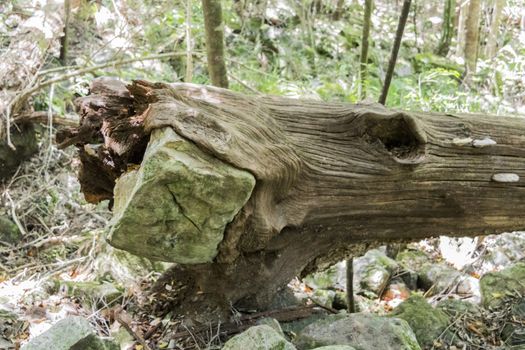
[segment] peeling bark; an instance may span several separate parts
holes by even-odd
[[[249,307],[267,305],[274,293],[292,278],[340,260],[379,242],[416,240],[437,235],[472,236],[521,229],[525,224],[525,167],[525,122],[518,118],[394,111],[375,104],[343,104],[269,96],[246,96],[223,89],[189,84],[168,84],[137,81],[128,86],[111,80],[98,80],[93,83],[90,96],[79,99],[81,126],[62,136],[64,144],[76,143],[83,162],[80,178],[83,191],[91,201],[111,198],[113,181],[123,172],[139,165],[149,133],[158,128],[171,127],[177,134],[224,163],[251,173],[256,179],[255,187],[248,201],[227,227],[216,257],[212,263],[177,265],[159,281],[157,290],[166,294],[165,284],[169,284],[174,304],[186,312],[198,306],[211,304],[227,310],[231,304]],[[96,144],[98,151],[86,157],[86,146]]]

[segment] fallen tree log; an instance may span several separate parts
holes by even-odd
[[[377,105],[330,103],[270,96],[247,96],[223,89],[189,84],[169,84],[135,81],[130,85],[106,78],[93,81],[90,95],[77,101],[81,120],[81,126],[58,135],[62,146],[77,144],[83,164],[79,176],[87,201],[115,200],[114,217],[109,242],[117,247],[146,257],[179,263],[157,283],[163,293],[171,294],[181,310],[189,311],[204,305],[228,309],[230,305],[266,306],[276,292],[293,278],[351,255],[355,249],[390,241],[410,241],[438,235],[469,236],[521,229],[525,226],[524,178],[525,174],[525,121],[520,118],[393,111]]]

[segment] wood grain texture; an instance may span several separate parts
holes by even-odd
[[[187,282],[181,300],[187,300],[198,291],[203,291],[207,299],[250,305],[265,305],[275,291],[285,285],[294,276],[342,259],[354,250],[388,241],[413,240],[439,235],[464,236],[496,233],[523,228],[525,224],[524,182],[525,176],[525,122],[521,118],[427,113],[410,113],[386,109],[379,105],[355,105],[267,96],[247,96],[218,88],[189,84],[167,84],[136,81],[128,87],[133,103],[143,100],[140,115],[129,118],[143,121],[144,131],[137,144],[154,129],[168,126],[206,152],[235,167],[249,171],[256,179],[255,189],[247,203],[227,228],[215,262],[196,266],[178,266],[159,281],[159,286],[176,276]],[[110,131],[103,135],[105,148],[113,154],[118,153]],[[494,182],[493,175],[514,173],[513,182]],[[487,138],[496,142],[483,147],[474,147],[475,141]],[[103,94],[99,97],[93,95],[85,99],[101,101],[108,98]],[[132,140],[121,135],[119,140]],[[115,130],[110,124],[107,130]]]

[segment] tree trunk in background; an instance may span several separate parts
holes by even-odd
[[[457,36],[456,56],[464,57],[465,48],[466,32],[466,20],[468,16],[469,4],[469,0],[459,0],[459,13],[458,17]]]
[[[333,15],[333,19],[336,20],[340,20],[342,16],[343,13],[345,0],[337,0],[336,8],[334,13]]]
[[[110,243],[150,258],[162,251],[164,259],[177,263],[157,284],[159,295],[168,293],[177,312],[197,312],[208,306],[229,311],[231,306],[252,308],[267,306],[275,293],[295,276],[306,274],[385,242],[418,240],[436,235],[473,236],[522,229],[525,225],[525,123],[523,119],[488,116],[394,111],[377,104],[344,104],[261,95],[247,96],[224,89],[190,84],[171,84],[137,81],[127,87],[119,81],[95,80],[90,89],[91,95],[78,101],[83,124],[64,138],[73,137],[82,159],[80,178],[82,190],[93,202],[113,195],[116,178],[114,219]],[[224,212],[224,198],[235,196],[243,188],[227,186],[232,177],[212,175],[216,169],[230,169],[231,173],[252,175],[251,193],[239,200],[239,210],[225,226],[214,246],[215,254],[199,260],[200,245],[181,250],[179,246],[192,245],[206,233],[205,225],[219,226],[211,218]],[[150,177],[142,175],[170,162],[182,163],[167,177],[153,170]],[[212,197],[218,197],[218,211],[204,210]],[[162,143],[156,136],[167,133],[179,141]],[[151,190],[141,191],[132,181],[140,181]],[[154,151],[162,158],[150,163]],[[188,194],[182,195],[172,189],[178,186]],[[152,137],[144,158],[145,143]],[[180,147],[170,151],[162,147]]]
[[[476,72],[476,68],[478,52],[479,40],[480,12],[480,0],[470,0],[468,15],[466,21],[466,30],[465,53],[464,57],[468,76]]]
[[[495,57],[497,52],[498,36],[501,19],[503,9],[505,5],[505,0],[494,0],[494,5],[492,15],[490,28],[487,40],[486,51],[486,55],[489,60]]]
[[[27,97],[23,98],[21,92],[32,87],[36,82],[35,76],[42,65],[47,55],[58,56],[59,47],[63,24],[63,13],[61,9],[61,4],[48,1],[48,4],[40,8],[36,7],[30,17],[25,17],[12,34],[9,44],[6,48],[2,48],[2,54],[0,58],[0,180],[12,174],[20,163],[28,158],[38,150],[34,130],[31,125],[19,125],[13,126],[13,120],[22,115],[30,115],[33,111],[32,106],[27,102]],[[51,32],[51,36],[44,34]]]
[[[436,54],[443,56],[447,56],[450,48],[451,40],[453,35],[454,29],[455,0],[445,0],[445,5],[443,14],[442,33],[436,52]]]
[[[361,46],[360,67],[360,96],[361,100],[366,99],[367,87],[367,72],[368,58],[369,40],[369,36],[371,24],[371,16],[373,4],[373,0],[365,0],[364,11],[364,16],[362,36]]]
[[[66,65],[68,50],[69,29],[69,25],[71,12],[71,5],[70,0],[65,0],[64,3],[64,10],[65,14],[63,35],[61,38],[61,44],[59,60],[61,61],[62,65]]]
[[[400,48],[405,26],[410,10],[411,0],[404,0],[403,5],[400,16],[392,49],[391,54],[388,65],[382,90],[378,102],[385,106],[390,84],[392,79],[395,67],[397,60],[398,53]]]
[[[186,20],[186,61],[185,78],[185,82],[192,82],[193,78],[193,68],[192,45],[191,31],[192,15],[192,0],[186,0],[185,4],[186,8],[185,10]]]
[[[204,16],[205,36],[207,55],[208,69],[212,85],[225,88],[228,88],[228,80],[224,54],[224,39],[222,17],[222,9],[220,0],[202,0],[202,4]]]

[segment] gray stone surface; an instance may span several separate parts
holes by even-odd
[[[244,332],[233,337],[226,342],[222,350],[295,350],[296,348],[274,329],[267,325],[252,326]]]
[[[114,192],[115,196],[114,215],[108,241],[115,247],[126,250],[134,254],[157,260],[188,264],[211,262],[217,253],[217,246],[222,241],[225,228],[250,197],[255,184],[255,178],[249,172],[235,168],[202,151],[194,144],[180,137],[170,127],[153,131],[140,168],[124,174],[117,181]]]
[[[329,316],[313,323],[303,329],[294,342],[298,349],[311,349],[317,347],[332,345],[346,345],[351,346],[358,350],[382,349],[383,350],[420,350],[420,347],[413,332],[406,321],[399,319],[388,317],[382,317],[369,314],[357,313],[343,316],[339,315]]]
[[[486,274],[481,278],[480,283],[482,303],[485,307],[500,307],[507,297],[519,295],[525,295],[525,285],[523,281],[525,281],[525,263],[519,262],[498,272],[491,272]]]
[[[45,332],[32,340],[21,349],[24,350],[110,350],[117,350],[116,345],[110,342],[102,340],[96,336],[91,326],[87,320],[78,316],[70,316],[58,322]]]
[[[433,308],[426,300],[423,296],[417,295],[413,295],[401,304],[392,312],[391,316],[405,320],[410,326],[414,332],[420,345],[424,348],[433,346],[434,341],[440,337],[446,329],[449,323],[449,316],[441,310]]]

